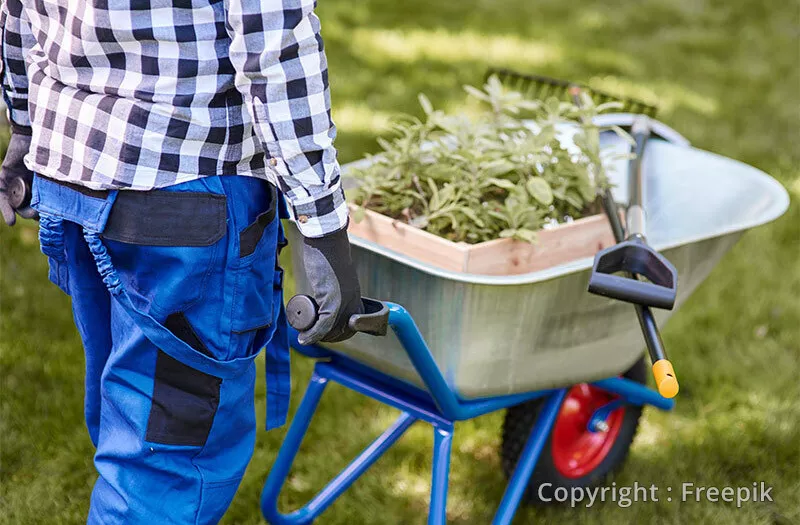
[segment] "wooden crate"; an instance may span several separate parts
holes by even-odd
[[[509,275],[522,274],[541,270],[586,257],[592,257],[599,250],[614,244],[613,232],[605,215],[594,215],[538,232],[535,245],[511,239],[499,239],[476,244],[456,243],[367,209],[364,218],[360,222],[350,221],[348,232],[352,235],[375,243],[392,250],[442,269],[458,272],[488,275]]]

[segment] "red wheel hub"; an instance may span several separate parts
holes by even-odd
[[[619,433],[624,417],[624,405],[612,411],[606,420],[608,427],[606,431],[590,431],[588,425],[595,412],[618,397],[590,384],[578,384],[570,389],[562,405],[553,430],[551,449],[555,467],[566,478],[580,478],[587,475],[600,465],[611,449]]]

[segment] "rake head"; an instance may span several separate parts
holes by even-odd
[[[571,100],[570,88],[578,87],[583,92],[587,94],[598,104],[609,102],[620,102],[624,106],[619,112],[642,114],[655,119],[658,110],[656,106],[631,98],[615,96],[578,83],[537,75],[519,73],[511,70],[500,68],[491,68],[487,71],[486,78],[495,75],[507,87],[520,92],[526,97],[537,100],[544,100],[552,96],[566,100]]]

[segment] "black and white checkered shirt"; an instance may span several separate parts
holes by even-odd
[[[333,142],[336,132],[330,114],[327,66],[313,0],[0,0],[0,26],[2,30],[2,89],[12,122],[33,127],[32,150],[25,160],[32,172],[98,189],[150,190],[207,176],[244,175],[269,179],[282,190],[304,236],[316,237],[341,229],[348,219]]]

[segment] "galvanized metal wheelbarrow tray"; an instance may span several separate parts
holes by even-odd
[[[630,305],[586,293],[593,259],[582,259],[534,273],[505,277],[475,275],[442,271],[356,237],[350,237],[364,295],[390,302],[368,302],[363,331],[386,334],[381,337],[361,333],[341,344],[309,347],[299,346],[293,333],[293,346],[307,356],[320,358],[305,396],[295,416],[262,493],[262,512],[269,523],[289,525],[311,523],[418,420],[427,421],[434,429],[433,471],[428,524],[445,524],[449,463],[454,423],[537,399],[543,399],[535,424],[519,457],[493,523],[510,524],[573,384],[588,382],[617,398],[593,411],[586,425],[591,432],[606,432],[611,414],[622,406],[649,405],[668,411],[675,403],[640,383],[618,376],[642,357],[642,335]],[[643,159],[650,245],[668,258],[681,274],[676,305],[682,304],[746,230],[775,219],[788,208],[788,195],[781,185],[757,169],[717,155],[691,148],[676,132],[658,124],[652,130],[662,138],[650,141]],[[277,511],[278,496],[326,385],[332,380],[402,411],[399,419],[303,508],[286,515]],[[626,167],[621,164],[611,175],[616,185],[615,200],[624,202],[627,194]],[[295,265],[298,293],[309,291],[301,265]],[[655,317],[663,324],[671,312],[658,310]],[[609,135],[610,147],[629,148]],[[298,235],[290,226],[289,237]]]
[[[592,262],[590,257],[534,273],[502,277],[448,272],[393,252],[373,243],[350,236],[363,295],[402,304],[414,318],[448,384],[461,398],[470,399],[550,388],[607,377],[631,366],[641,355],[643,349],[639,325],[628,304],[586,293]],[[788,194],[778,182],[751,166],[688,146],[679,136],[670,136],[674,142],[651,139],[642,162],[646,179],[647,231],[649,244],[673,262],[680,276],[676,306],[683,304],[745,230],[773,220],[788,208]],[[330,348],[380,371],[422,387],[422,383],[396,336],[391,334],[379,341],[360,333],[353,338]],[[621,161],[608,174],[615,186],[615,200],[624,203],[628,194],[626,161]],[[301,264],[294,268],[298,293],[309,291]],[[611,133],[603,138],[624,152],[630,145]],[[673,312],[657,309],[656,318],[662,325]],[[297,233],[290,227],[290,238]]]

